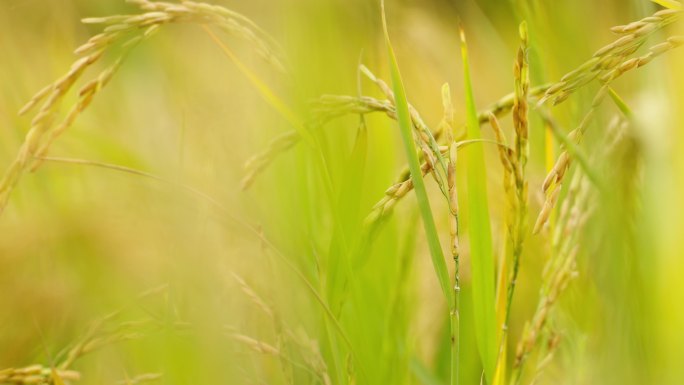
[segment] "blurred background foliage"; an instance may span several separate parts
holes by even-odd
[[[333,384],[441,384],[448,378],[448,328],[445,305],[433,272],[412,194],[407,196],[361,256],[363,261],[347,269],[341,266],[339,245],[361,237],[361,221],[405,164],[396,124],[380,114],[367,116],[365,161],[355,163],[351,155],[359,130],[359,116],[342,117],[314,133],[323,145],[324,161],[303,144],[279,157],[247,192],[240,189],[244,161],[290,127],[197,25],[171,25],[136,49],[112,81],[68,132],[56,142],[50,154],[130,166],[194,188],[214,198],[223,208],[171,184],[105,169],[49,162],[21,180],[0,220],[0,368],[54,363],[60,350],[81,338],[94,320],[123,308],[112,324],[152,317],[158,324],[139,338],[107,346],[76,362],[84,384],[112,383],[140,373],[161,372],[163,383],[295,384],[325,381],[301,367],[320,350]],[[536,381],[551,384],[675,384],[684,382],[684,260],[682,250],[684,178],[684,73],[684,52],[674,51],[617,81],[614,87],[635,112],[627,139],[615,156],[595,165],[606,177],[607,190],[587,228],[578,263],[578,275],[554,311],[549,326],[562,337],[558,352]],[[459,20],[468,34],[476,102],[482,108],[513,90],[512,63],[518,45],[517,26],[524,19],[530,25],[532,86],[555,81],[613,40],[609,27],[643,18],[659,8],[648,0],[387,0],[389,27],[410,100],[432,128],[442,117],[440,86],[450,82],[459,127],[465,119],[458,37]],[[357,67],[360,60],[383,79],[389,79],[378,2],[366,0],[213,0],[254,20],[282,44],[290,70],[287,76],[273,72],[243,41],[223,35],[224,41],[300,116],[306,116],[309,101],[323,94],[383,96],[366,80],[358,90]],[[71,51],[101,29],[79,23],[85,17],[139,12],[120,0],[1,0],[0,5],[0,163],[3,169],[14,157],[31,122],[16,113],[32,94],[64,73],[75,59]],[[545,234],[528,238],[512,313],[510,351],[537,305],[541,270],[549,252]],[[473,337],[466,241],[463,269],[462,384],[478,384],[482,373]],[[530,213],[536,215],[543,200],[540,186],[547,167],[544,126],[531,114]],[[496,149],[486,147],[494,243],[499,247],[504,201]],[[579,92],[553,111],[563,129],[572,129],[590,105],[595,88]],[[281,347],[298,366],[257,352],[231,336],[237,333]],[[353,349],[349,349],[293,266],[330,302]],[[591,152],[617,108],[606,102],[584,145]],[[357,289],[329,294],[322,288],[334,265]],[[240,275],[276,314],[274,323],[250,298],[233,274]],[[438,198],[432,203],[445,245],[448,239],[447,206]],[[336,195],[331,197],[323,183],[322,168],[328,168]],[[140,299],[139,294],[162,285],[166,290]],[[271,241],[283,255],[264,244],[259,234]],[[528,384],[535,375],[534,364],[523,380]],[[336,211],[342,224],[332,223]],[[431,183],[430,194],[440,196]]]

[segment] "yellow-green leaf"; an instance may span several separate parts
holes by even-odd
[[[58,373],[56,369],[52,368],[51,371],[51,377],[54,385],[65,385],[64,381],[62,379]]]
[[[485,374],[486,381],[491,384],[493,380],[497,356],[495,298],[495,279],[494,259],[492,247],[492,240],[487,197],[485,156],[482,146],[471,146],[463,151],[463,159],[467,168],[467,218],[470,247],[470,256],[472,272],[472,287],[476,337],[477,343]],[[465,91],[467,132],[468,140],[481,140],[479,121],[472,88],[465,33],[461,28],[461,45]]]
[[[653,2],[662,6],[666,8],[673,9],[682,9],[682,5],[680,2],[673,0],[650,0]]]
[[[449,305],[453,305],[453,291],[450,286],[450,281],[443,252],[440,244],[421,170],[420,162],[417,154],[412,131],[412,123],[405,91],[394,51],[389,38],[383,0],[382,5],[382,13],[384,33],[387,46],[390,63],[391,77],[397,112],[397,119],[402,137],[416,196],[423,221],[424,228],[433,264],[442,290]]]

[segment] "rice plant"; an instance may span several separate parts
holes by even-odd
[[[680,251],[682,172],[680,120],[677,111],[682,99],[682,4],[673,0],[551,3],[537,0],[408,3],[396,1],[281,0],[247,2],[49,0],[7,6],[0,11],[0,40],[7,54],[0,64],[1,163],[7,166],[0,182],[0,309],[0,384],[149,383],[312,384],[676,384],[684,381]]]

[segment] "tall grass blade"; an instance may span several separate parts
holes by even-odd
[[[472,276],[472,287],[475,322],[476,339],[484,370],[486,382],[491,383],[493,379],[497,355],[495,302],[494,261],[487,197],[486,178],[486,168],[483,148],[479,146],[471,146],[462,153],[467,169],[467,219],[470,244],[470,249]],[[462,27],[460,31],[467,115],[467,139],[475,140],[481,138],[480,127],[473,95],[465,34]]]
[[[682,5],[680,2],[673,0],[651,0],[651,1],[664,7],[670,9],[682,9]]]
[[[405,149],[417,199],[423,222],[433,264],[442,290],[450,307],[453,302],[453,293],[450,287],[450,281],[444,256],[442,251],[425,186],[413,137],[412,128],[412,123],[405,91],[393,48],[390,41],[387,26],[383,0],[382,7],[383,28],[389,56],[392,85],[396,100],[397,118]]]
[[[634,115],[631,109],[617,93],[612,87],[608,88],[609,95],[614,103],[625,117],[629,119],[633,119]]]

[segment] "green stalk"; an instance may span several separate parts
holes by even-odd
[[[491,231],[487,198],[486,175],[486,168],[483,148],[479,146],[472,146],[463,152],[467,169],[467,220],[469,227],[469,233],[472,276],[472,287],[476,337],[478,348],[482,362],[487,383],[492,383],[494,375],[497,354],[495,304],[495,288],[494,279],[495,273]],[[462,54],[467,115],[467,138],[473,140],[481,139],[481,135],[478,117],[473,95],[465,34],[461,27],[461,50]]]
[[[451,351],[450,369],[451,377],[450,385],[458,385],[459,379],[460,322],[459,306],[460,288],[460,257],[458,237],[459,234],[457,194],[456,185],[456,165],[458,144],[455,140],[453,134],[453,106],[451,100],[451,93],[448,83],[445,83],[442,88],[442,96],[444,112],[444,118],[443,122],[446,141],[449,147],[447,177],[448,191],[450,244],[451,252],[454,264],[454,294],[452,311],[450,313],[450,327],[451,339],[450,343]]]

